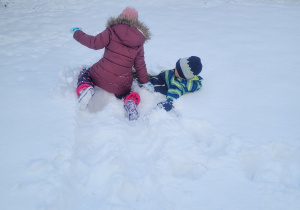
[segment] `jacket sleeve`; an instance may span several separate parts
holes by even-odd
[[[136,70],[139,82],[142,84],[148,83],[149,81],[146,65],[144,57],[144,48],[142,45],[141,48],[138,53],[136,57],[134,62],[134,66]]]
[[[185,93],[185,91],[183,85],[179,81],[175,79],[174,71],[170,71],[170,70],[165,72],[165,79],[168,86],[168,91],[166,95],[167,100],[172,100],[177,99]]]
[[[110,32],[108,28],[107,27],[104,31],[95,36],[92,36],[87,34],[80,30],[75,31],[73,38],[80,43],[85,46],[92,49],[97,50],[101,49],[105,47],[109,44],[110,38]]]
[[[177,99],[184,94],[183,90],[172,85],[173,86],[170,86],[166,95],[167,100],[171,100],[174,101],[172,100]]]

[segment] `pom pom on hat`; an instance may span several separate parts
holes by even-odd
[[[128,18],[133,19],[138,19],[138,11],[135,9],[131,7],[127,7],[122,11],[121,15],[122,15]]]
[[[199,57],[195,56],[191,56],[191,57],[182,58],[177,61],[176,64],[176,68],[178,73],[181,78],[186,79],[192,79],[192,78],[200,73],[202,69],[202,65],[201,60]]]

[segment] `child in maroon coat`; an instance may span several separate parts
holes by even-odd
[[[140,83],[144,84],[149,82],[144,56],[144,43],[150,39],[150,33],[148,27],[138,20],[138,12],[133,8],[127,6],[117,18],[112,17],[108,20],[106,29],[102,32],[95,36],[93,36],[86,34],[79,28],[75,28],[71,29],[74,39],[83,45],[95,50],[101,49],[105,48],[104,54],[102,58],[88,69],[84,69],[80,74],[78,80],[77,94],[79,98],[80,109],[85,109],[94,93],[94,85],[114,94],[119,98],[124,98],[125,108],[128,113],[129,119],[133,120],[138,118],[138,113],[136,107],[140,101],[139,94],[130,92],[133,80],[132,70],[133,66],[136,70],[138,78]]]

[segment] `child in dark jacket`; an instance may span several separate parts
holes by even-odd
[[[192,57],[182,58],[177,61],[175,69],[167,70],[163,71],[159,74],[151,77],[150,82],[151,84],[146,87],[148,89],[152,89],[152,91],[158,92],[162,94],[166,95],[166,101],[160,102],[157,106],[162,107],[167,111],[170,111],[173,107],[173,101],[183,95],[190,92],[194,92],[198,90],[202,87],[202,77],[198,76],[202,69],[202,65],[200,57],[195,56],[190,56]]]

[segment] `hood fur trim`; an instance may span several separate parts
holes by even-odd
[[[142,22],[136,19],[132,19],[122,16],[124,15],[119,15],[119,16],[115,18],[116,17],[111,17],[108,19],[106,27],[110,27],[114,25],[124,24],[127,25],[137,28],[138,30],[142,32],[142,33],[146,39],[146,41],[151,39],[151,34],[148,27]]]

